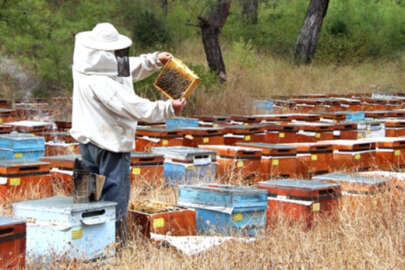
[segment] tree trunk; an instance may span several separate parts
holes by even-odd
[[[259,0],[241,0],[242,4],[242,15],[246,22],[253,24],[257,24],[258,20],[258,8]]]
[[[295,60],[297,64],[310,64],[315,53],[324,17],[325,17],[328,9],[329,0],[311,0],[308,7],[305,20],[296,44],[295,55]]]
[[[160,0],[161,4],[162,12],[163,10],[163,15],[166,17],[168,13],[168,0]]]
[[[219,35],[224,25],[229,14],[231,0],[217,0],[216,5],[207,19],[201,16],[198,17],[199,25],[202,35],[202,40],[208,64],[211,70],[213,70],[219,77],[220,82],[226,81],[226,72],[225,65],[223,59],[219,41]]]

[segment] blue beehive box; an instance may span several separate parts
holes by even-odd
[[[19,202],[13,204],[13,216],[27,220],[27,258],[34,260],[53,260],[54,256],[72,259],[74,258],[86,260],[96,259],[102,256],[110,256],[114,254],[114,248],[107,249],[115,242],[115,202],[110,202],[100,201],[88,203],[73,203],[73,197],[66,197],[56,196],[54,197],[37,200]]]
[[[346,120],[349,121],[358,121],[365,120],[365,112],[345,112],[346,116]]]
[[[192,127],[198,127],[199,125],[199,120],[195,118],[176,117],[175,117],[166,121],[166,128],[169,129],[187,128]]]
[[[273,101],[271,100],[256,100],[254,103],[256,113],[268,113],[272,112],[273,106]]]
[[[8,134],[0,135],[0,159],[5,160],[11,160],[15,159],[22,160],[39,160],[39,158],[44,156],[45,148],[45,142],[44,137],[35,136],[31,134],[17,133],[12,133]]]
[[[183,185],[179,187],[178,206],[194,208],[196,211],[197,232],[202,233],[212,233],[231,234],[235,233],[242,234],[246,234],[252,236],[256,235],[259,230],[264,230],[266,222],[267,196],[267,191],[249,187],[242,187],[214,184],[202,184],[198,185]]]
[[[164,175],[167,185],[189,184],[196,183],[209,183],[214,181],[216,176],[216,164],[215,160],[216,156],[216,152],[211,150],[206,150],[193,147],[177,146],[170,147],[154,147],[150,150],[154,153],[163,154],[165,158],[163,166],[164,170]]]

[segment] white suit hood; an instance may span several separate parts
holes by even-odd
[[[157,57],[158,52],[151,54],[144,54],[137,57],[130,57],[130,77],[118,77],[117,63],[115,59],[114,51],[97,50],[86,47],[79,42],[76,37],[72,68],[73,76],[73,103],[71,135],[81,143],[92,143],[104,149],[115,152],[131,152],[134,148],[137,121],[154,122],[163,122],[175,115],[171,101],[152,101],[140,97],[135,94],[132,81],[142,80],[161,68],[161,64]]]

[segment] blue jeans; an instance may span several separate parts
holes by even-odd
[[[100,175],[106,176],[106,178],[102,192],[101,199],[103,201],[112,201],[117,203],[116,210],[116,219],[118,221],[125,217],[127,213],[130,193],[130,181],[129,177],[130,167],[130,153],[116,153],[100,148],[93,144],[89,143],[87,144],[80,144],[80,147],[82,159],[82,164],[90,170],[90,172],[96,173]]]

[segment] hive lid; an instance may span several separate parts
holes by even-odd
[[[51,125],[53,124],[49,122],[35,121],[24,120],[22,121],[10,122],[6,124],[14,126],[28,127],[32,127],[47,126]]]
[[[325,182],[314,180],[315,181],[310,181],[295,179],[286,179],[284,180],[272,180],[260,182],[258,184],[259,186],[268,187],[272,187],[289,189],[292,188],[294,189],[315,190],[329,189],[332,188],[339,187],[339,184],[337,184]]]
[[[0,163],[0,167],[5,167],[24,166],[32,166],[45,165],[49,165],[49,163],[47,162],[31,160],[21,160],[17,159],[15,160],[2,160]]]
[[[62,155],[52,156],[42,157],[41,160],[44,161],[70,161],[74,162],[75,159],[81,159],[81,155],[79,154],[73,154],[69,155]]]
[[[73,203],[73,197],[54,196],[54,197],[47,198],[36,200],[32,200],[13,203],[13,210],[30,210],[30,217],[35,218],[39,218],[52,220],[53,216],[48,214],[54,213],[65,214],[69,214],[91,210],[103,209],[109,207],[115,207],[117,203],[116,202],[102,201],[98,201],[86,203]]]
[[[357,184],[366,185],[374,185],[383,184],[389,182],[389,180],[383,178],[373,177],[367,177],[353,174],[339,173],[332,173],[328,174],[320,175],[312,177],[313,180],[327,181],[331,181],[345,183]]]
[[[0,227],[3,226],[7,225],[11,225],[25,223],[25,221],[24,220],[10,217],[0,217]]]
[[[179,146],[171,146],[169,147],[152,147],[151,150],[153,153],[157,153],[162,154],[167,158],[171,158],[187,160],[192,158],[196,156],[211,156],[214,160],[216,156],[216,152],[211,150],[206,150],[198,148],[193,147]]]
[[[163,157],[163,154],[147,152],[141,152],[137,151],[139,152],[131,152],[131,158],[146,158],[159,157]]]

